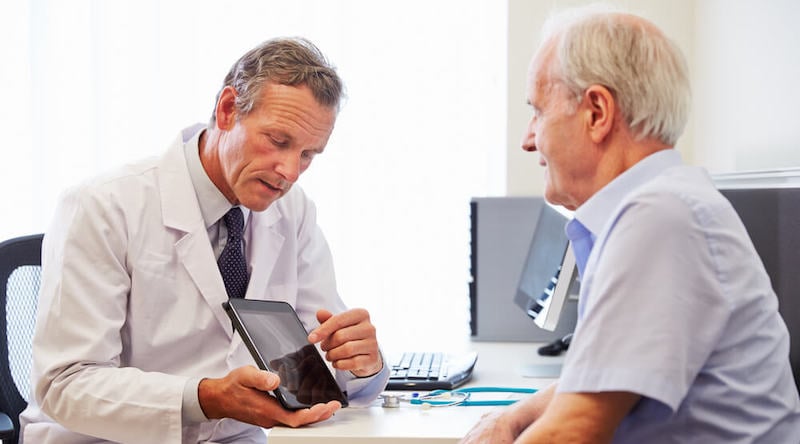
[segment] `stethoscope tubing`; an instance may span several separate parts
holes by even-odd
[[[414,397],[409,400],[410,404],[415,405],[446,406],[500,406],[511,405],[518,400],[505,399],[501,400],[471,400],[471,393],[515,393],[532,394],[538,390],[527,388],[499,387],[468,387],[466,388],[451,390],[435,390],[425,395]]]

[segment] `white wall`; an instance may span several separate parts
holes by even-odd
[[[369,308],[384,345],[466,336],[468,328],[469,235],[470,197],[505,192],[505,138],[506,2],[491,0],[409,0],[402,2],[367,2],[360,0],[238,0],[233,7],[219,0],[71,0],[0,0],[0,94],[6,105],[0,113],[4,141],[0,147],[0,227],[0,240],[48,229],[57,197],[63,189],[118,165],[162,152],[182,126],[209,119],[214,95],[231,63],[242,53],[264,39],[282,35],[303,35],[317,43],[338,68],[346,84],[347,98],[326,151],[299,181],[318,206],[319,222],[333,250],[340,293],[349,305]]]
[[[668,2],[657,0],[611,2],[649,18],[677,42],[686,55],[691,73],[694,99],[690,121],[677,146],[686,162],[703,166],[714,172],[722,172],[793,167],[800,166],[800,126],[796,122],[800,116],[796,104],[800,102],[800,52],[796,49],[800,40],[800,32],[796,28],[800,20],[800,4],[792,0],[757,1],[753,0],[676,0]],[[530,115],[530,109],[525,103],[525,79],[528,63],[538,43],[540,26],[551,10],[590,3],[584,0],[509,0],[507,195],[542,194],[543,172],[536,155],[523,152],[520,148],[520,141]]]
[[[774,169],[800,166],[800,112],[797,107],[800,102],[800,29],[800,4],[794,0],[747,1],[741,0],[698,0],[695,10],[695,92],[694,119],[698,130],[695,135],[695,160],[713,171],[746,171],[760,169]]]

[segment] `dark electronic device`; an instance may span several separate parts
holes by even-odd
[[[437,389],[450,390],[457,388],[471,379],[477,356],[477,352],[450,353],[436,352],[405,352],[398,356],[391,356],[389,360],[391,372],[389,381],[387,385],[387,390],[433,390]]]
[[[239,333],[259,368],[278,374],[281,380],[280,385],[273,393],[286,409],[293,410],[307,408],[315,404],[337,400],[345,407],[348,403],[346,395],[340,389],[329,369],[314,345],[308,342],[308,335],[292,306],[285,302],[241,299],[232,299],[222,304],[226,312],[231,319],[235,330]]]
[[[570,295],[575,292],[572,285],[577,285],[577,269],[571,247],[564,228],[568,218],[550,205],[543,205],[539,217],[525,264],[523,268],[514,302],[531,317],[538,326],[546,330],[554,330],[558,324],[563,309]]]

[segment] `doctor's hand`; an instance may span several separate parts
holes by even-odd
[[[201,380],[198,389],[199,402],[206,417],[210,419],[230,418],[255,425],[268,428],[280,424],[296,427],[325,420],[331,417],[342,406],[338,401],[316,404],[310,408],[291,411],[284,409],[277,399],[266,393],[278,387],[280,379],[276,374],[260,370],[253,366],[245,366],[233,370],[222,378],[208,378]]]
[[[380,353],[376,336],[376,329],[370,320],[369,313],[364,309],[353,309],[334,315],[325,309],[317,311],[316,316],[321,325],[310,333],[308,339],[312,343],[321,342],[321,349],[326,353],[325,358],[332,363],[333,367],[340,370],[348,370],[358,377],[367,377],[378,373],[383,367],[383,361]]]

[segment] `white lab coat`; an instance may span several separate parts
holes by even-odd
[[[212,421],[198,425],[181,425],[181,411],[184,387],[189,377],[222,377],[232,369],[254,363],[221,306],[227,297],[185,162],[182,138],[178,138],[163,157],[132,165],[66,193],[44,242],[42,285],[33,347],[34,361],[32,376],[34,398],[22,417],[25,444],[105,442],[109,441],[144,443],[221,442],[239,436],[235,441],[265,439],[262,430],[232,420]],[[249,263],[252,271],[246,298],[288,301],[293,306],[308,329],[317,325],[315,312],[322,307],[338,313],[346,308],[336,291],[331,254],[317,223],[313,204],[297,186],[263,212],[252,212]],[[383,383],[376,381],[360,393],[350,393],[352,400],[373,400]],[[68,431],[64,427],[104,439],[92,438]],[[349,375],[340,374],[336,376],[342,386]],[[388,376],[386,369],[376,377],[385,380]]]

